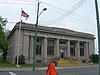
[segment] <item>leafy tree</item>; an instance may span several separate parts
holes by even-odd
[[[98,63],[99,61],[99,55],[95,54],[91,54],[93,55],[90,55],[90,59],[91,59],[93,63]]]
[[[1,26],[5,26],[6,25],[8,21],[7,22],[7,18],[2,18],[0,15],[0,24]]]
[[[8,38],[8,36],[11,31],[12,30],[7,29],[5,30],[5,34]]]
[[[6,25],[7,21],[7,19],[5,18],[0,17],[0,50],[4,50],[3,51],[4,53],[3,54],[3,58],[6,58],[7,48],[7,37],[4,32],[4,26]],[[1,52],[2,51],[0,51],[0,52]]]

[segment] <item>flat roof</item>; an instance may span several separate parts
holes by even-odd
[[[76,37],[86,38],[91,39],[95,39],[94,35],[92,34],[80,32],[71,30],[64,28],[50,27],[42,26],[38,25],[37,27],[37,31],[45,32],[50,33],[62,35],[66,35]],[[35,30],[35,24],[31,24],[23,22],[21,22],[21,29],[28,30]],[[12,30],[8,37],[10,37],[13,32],[17,29],[19,28],[20,24],[20,22],[16,23],[16,24]]]

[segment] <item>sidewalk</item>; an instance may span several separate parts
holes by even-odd
[[[33,71],[33,68],[13,68],[9,67],[3,68],[4,67],[0,68],[0,72],[9,71]],[[87,66],[79,66],[67,67],[54,67],[57,69],[68,69],[79,68],[90,67],[99,66],[97,65],[91,65]],[[39,67],[34,69],[37,71],[38,70],[47,70],[47,67],[41,67],[39,68]]]

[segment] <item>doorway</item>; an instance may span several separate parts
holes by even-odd
[[[63,58],[64,58],[64,54],[65,48],[60,48],[60,57]]]

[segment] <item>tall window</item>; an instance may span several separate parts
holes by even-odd
[[[36,48],[36,54],[40,54],[41,56],[41,45],[37,45]]]
[[[80,56],[84,56],[84,42],[80,42]]]
[[[36,50],[36,54],[37,54],[41,55],[42,45],[42,40],[43,39],[39,38],[37,40]]]
[[[47,51],[48,49],[47,54],[50,55],[54,55],[54,46],[48,46],[48,47]]]
[[[70,54],[71,56],[75,56],[75,41],[71,41],[70,44]]]
[[[50,55],[54,55],[54,40],[50,40],[49,38],[47,45],[47,54]]]

